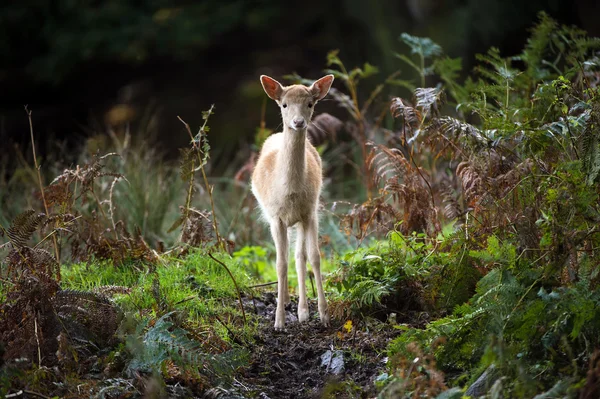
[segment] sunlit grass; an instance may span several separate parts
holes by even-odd
[[[190,318],[196,319],[212,315],[221,308],[220,304],[224,299],[228,302],[238,299],[234,283],[225,268],[202,253],[196,252],[183,259],[165,259],[156,266],[156,273],[160,286],[160,293],[167,305],[188,314]],[[91,291],[107,285],[116,285],[131,288],[131,293],[115,295],[115,301],[127,312],[144,312],[157,309],[157,304],[152,292],[152,285],[156,274],[148,272],[147,267],[130,264],[117,266],[109,262],[89,262],[76,264],[63,268],[63,289],[73,289]],[[252,284],[250,278],[244,270],[236,266],[232,260],[220,254],[219,259],[227,265],[241,290]]]

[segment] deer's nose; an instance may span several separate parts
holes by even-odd
[[[304,118],[294,118],[292,121],[293,127],[296,129],[302,129],[306,127],[306,122]]]

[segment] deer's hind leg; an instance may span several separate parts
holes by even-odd
[[[318,238],[318,221],[316,213],[308,223],[308,228],[306,234],[307,240],[306,238],[309,261],[314,272],[315,280],[317,286],[318,296],[318,307],[320,319],[324,326],[329,326],[329,317],[328,308],[324,292],[321,273],[320,262],[320,254]]]
[[[306,263],[307,259],[306,242],[306,237],[307,225],[302,223],[298,223],[297,228],[295,258],[298,281],[298,292],[299,296],[298,305],[298,316],[299,322],[306,322],[309,318],[309,310],[307,301],[306,280]]]

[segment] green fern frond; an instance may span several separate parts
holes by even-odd
[[[367,307],[380,302],[384,296],[392,292],[392,287],[391,287],[383,282],[377,281],[370,279],[366,279],[355,284],[352,289],[350,298],[355,301],[360,307],[364,306]]]
[[[412,55],[413,54],[419,55],[425,58],[441,55],[442,53],[442,49],[437,43],[433,42],[430,38],[413,36],[407,33],[403,33],[400,37],[401,41],[402,41],[410,47]]]
[[[203,376],[213,382],[220,382],[228,380],[239,366],[245,363],[246,353],[242,350],[232,349],[220,354],[208,354],[202,347],[201,343],[191,338],[188,331],[176,325],[171,319],[173,311],[159,318],[154,325],[147,330],[141,339],[142,347],[137,342],[134,357],[128,369],[145,369],[160,372],[165,362],[169,360],[174,362],[178,366],[198,375]],[[148,325],[143,324],[142,328]]]
[[[526,62],[527,68],[527,75],[536,80],[547,78],[550,72],[546,60],[546,56],[551,45],[558,26],[557,22],[548,16],[545,12],[541,12],[539,17],[540,21],[533,29],[530,37],[528,38],[526,46],[521,55],[514,58]]]

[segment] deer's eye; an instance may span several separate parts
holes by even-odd
[[[284,103],[282,106],[283,108],[287,108],[287,104]]]
[[[308,103],[308,107],[310,108],[314,105],[312,103]]]

